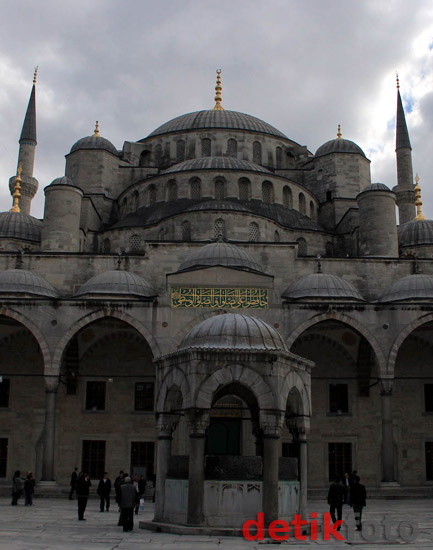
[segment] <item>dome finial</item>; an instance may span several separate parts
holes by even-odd
[[[399,81],[399,76],[397,70],[396,73],[396,86],[399,91],[400,86]]]
[[[14,212],[19,213],[21,212],[19,205],[19,199],[21,195],[21,186],[22,178],[21,180],[22,167],[23,166],[19,165],[17,171],[17,173],[15,183],[15,187],[13,195],[13,205],[11,209],[10,208],[10,212]]]
[[[215,99],[216,104],[215,105],[213,109],[214,110],[224,110],[224,109],[221,104],[222,100],[222,96],[221,91],[222,91],[221,80],[221,69],[219,69],[215,72],[217,73],[217,78],[215,90],[216,90]]]
[[[95,126],[95,128],[93,136],[96,137],[100,137],[99,134],[99,121],[96,121]]]
[[[36,84],[37,78],[38,66],[36,66],[34,71],[33,84]]]
[[[417,210],[417,214],[414,220],[417,221],[425,220],[426,219],[422,213],[421,206],[422,208],[421,194],[421,190],[419,184],[419,178],[418,174],[416,174],[415,179],[416,184],[414,188],[415,194],[415,203]]]
[[[342,137],[341,129],[341,125],[339,124],[338,123],[337,135],[337,139],[341,139]]]

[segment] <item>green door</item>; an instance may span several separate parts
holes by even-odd
[[[240,435],[241,419],[234,418],[211,418],[207,434],[206,447],[206,454],[211,455],[240,455]]]

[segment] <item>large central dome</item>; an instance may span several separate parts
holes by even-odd
[[[269,124],[257,118],[250,115],[234,111],[226,110],[203,110],[182,115],[171,120],[162,125],[152,132],[148,137],[152,137],[169,133],[202,129],[213,129],[217,128],[221,129],[242,130],[276,136],[281,138],[288,139],[284,134]]]

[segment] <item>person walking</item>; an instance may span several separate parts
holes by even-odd
[[[345,488],[341,481],[339,477],[336,477],[335,481],[331,484],[328,493],[327,501],[330,507],[330,512],[331,518],[334,524],[338,520],[342,520],[342,508],[345,495]],[[337,528],[338,532],[340,530],[341,524]],[[337,512],[337,517],[336,519],[335,512]]]
[[[345,472],[343,479],[343,484],[345,489],[345,493],[344,500],[343,504],[347,504],[350,505],[350,492],[351,482],[349,473]]]
[[[123,531],[125,532],[133,530],[133,523],[134,509],[136,505],[138,492],[132,483],[130,477],[126,477],[123,483],[120,488],[120,502],[122,521]]]
[[[33,475],[32,472],[29,472],[24,483],[25,505],[28,506],[32,506],[33,504],[33,498],[35,485],[36,483]]]
[[[353,508],[355,516],[356,528],[357,532],[362,530],[362,511],[366,504],[366,491],[365,486],[360,483],[360,477],[355,475],[353,484],[350,491],[351,499],[351,505]]]
[[[21,496],[23,492],[23,481],[20,476],[21,476],[21,474],[20,470],[16,470],[14,474],[12,482],[12,500],[11,505],[16,505],[18,504],[18,500]]]
[[[114,482],[115,496],[116,494],[115,500],[118,505],[119,513],[120,511],[120,487],[123,482],[124,477],[124,473],[123,470],[120,470],[119,473]]]
[[[133,486],[135,487],[137,494],[136,502],[134,511],[136,516],[138,514],[140,499],[139,479],[139,477],[136,473],[133,478]]]
[[[70,485],[71,487],[69,495],[69,500],[73,500],[73,494],[76,490],[76,486],[78,477],[78,467],[75,467],[71,475]]]
[[[97,493],[100,497],[100,512],[104,512],[104,505],[105,503],[105,508],[108,513],[110,505],[111,481],[108,476],[108,472],[104,472],[103,478],[99,482]]]
[[[78,520],[85,521],[84,514],[87,504],[89,493],[89,489],[91,485],[90,479],[87,473],[80,472],[77,480],[76,486],[78,509]]]

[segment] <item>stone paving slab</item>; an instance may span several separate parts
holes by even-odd
[[[35,499],[33,507],[24,507],[22,499],[17,507],[10,506],[10,499],[0,498],[0,550],[140,550],[188,550],[262,550],[275,548],[275,543],[270,547],[270,541],[247,541],[240,537],[219,537],[184,535],[157,533],[138,528],[138,520],[151,520],[153,516],[153,504],[145,503],[145,509],[135,516],[135,530],[131,533],[123,533],[122,528],[117,526],[118,514],[115,506],[107,513],[99,513],[99,501],[90,499],[85,515],[87,522],[79,522],[77,518],[77,502],[64,499]],[[364,540],[363,533],[351,532],[350,540],[340,541],[324,541],[320,532],[317,541],[300,542],[290,538],[278,545],[296,550],[326,547],[330,549],[352,547],[368,550],[378,550],[382,548],[389,550],[415,549],[422,550],[433,550],[433,500],[417,500],[369,501],[363,515],[364,529],[372,522],[380,523],[385,516],[393,526],[393,533],[403,520],[418,526],[419,531],[415,540],[407,543],[400,539],[393,541],[385,540],[380,532],[373,541]],[[320,518],[328,510],[325,502],[312,500],[309,504],[309,512],[317,512]],[[353,523],[353,511],[345,506],[342,514],[348,514]],[[368,539],[368,529],[365,534]]]

